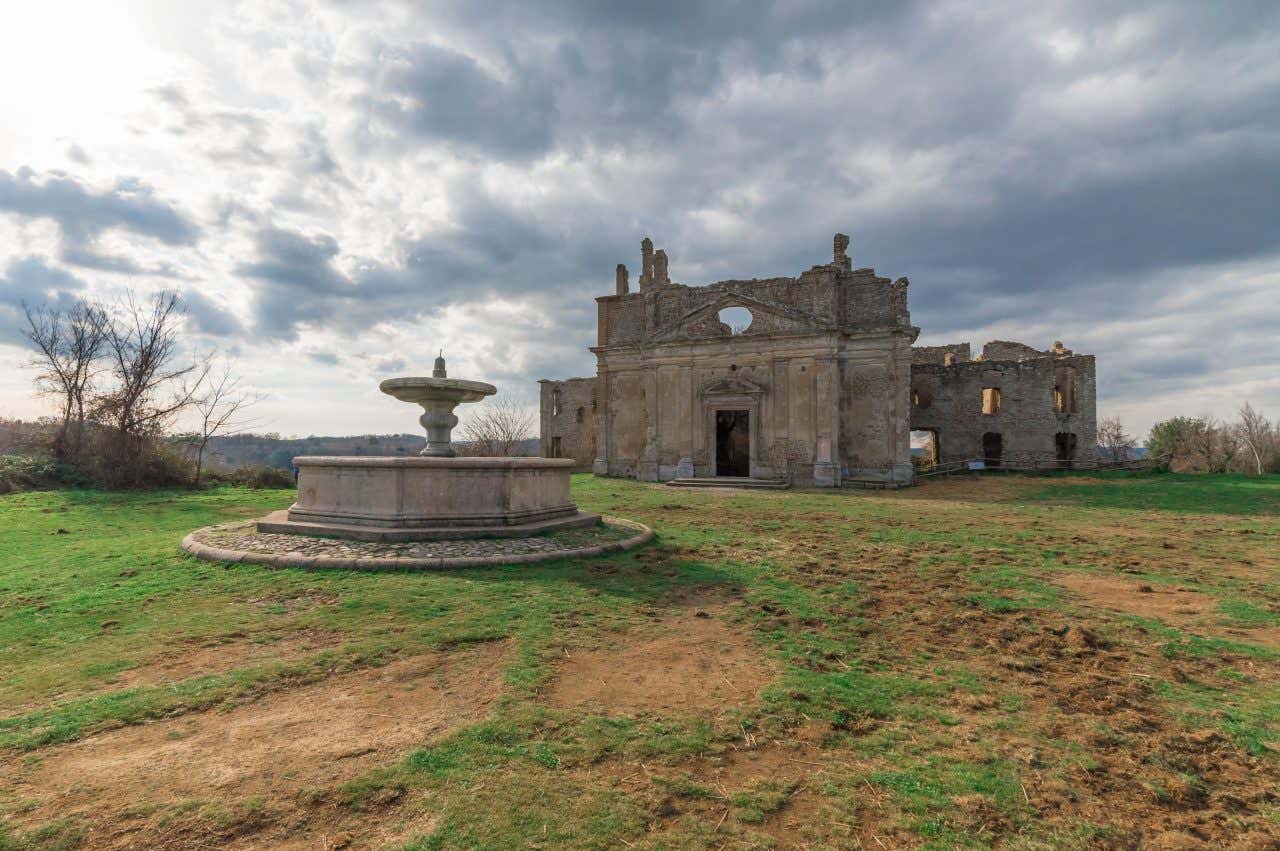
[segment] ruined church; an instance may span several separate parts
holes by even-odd
[[[801,486],[900,485],[912,482],[916,466],[982,459],[987,465],[1069,464],[1092,457],[1096,436],[1094,357],[1075,354],[1057,342],[1045,352],[1019,343],[992,341],[975,358],[968,343],[915,348],[920,329],[910,322],[907,278],[880,278],[872,268],[852,268],[847,235],[836,234],[832,260],[794,277],[722,281],[698,287],[671,281],[666,253],[644,239],[637,291],[632,292],[626,265],[617,265],[614,294],[599,297],[595,377],[540,381],[541,452],[544,456],[572,458],[597,474],[653,481],[723,477],[787,481]],[[919,444],[913,464],[912,433]]]

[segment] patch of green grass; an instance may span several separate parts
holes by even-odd
[[[1107,840],[1114,826],[1077,820],[1038,821],[1007,758],[1011,742],[1034,740],[1047,774],[1094,770],[1102,763],[1088,746],[1043,735],[1043,702],[1008,687],[1020,678],[988,660],[1083,614],[1084,609],[1045,577],[1064,568],[1102,573],[1131,560],[1090,525],[1192,524],[1200,537],[1170,557],[1156,533],[1144,538],[1140,579],[1198,585],[1222,600],[1221,618],[1234,626],[1274,626],[1277,583],[1215,571],[1225,557],[1263,566],[1274,533],[1276,486],[1244,477],[1106,476],[1097,481],[1051,477],[1017,489],[1003,478],[997,503],[976,482],[975,499],[935,499],[928,490],[879,493],[705,493],[576,475],[574,497],[584,509],[634,518],[656,528],[658,541],[645,549],[594,559],[422,574],[310,572],[197,562],[178,551],[178,540],[193,527],[260,515],[290,503],[292,492],[230,489],[122,494],[58,490],[0,497],[0,747],[29,749],[34,771],[45,747],[109,728],[250,701],[262,694],[412,654],[499,640],[509,647],[502,698],[441,740],[424,742],[397,762],[333,787],[299,792],[298,800],[339,808],[352,823],[371,823],[411,794],[436,818],[433,827],[404,848],[770,847],[760,829],[798,793],[789,777],[711,785],[686,768],[745,747],[795,740],[806,727],[806,756],[823,782],[806,790],[863,817],[882,819],[928,847],[966,847],[1025,840],[1029,847],[1084,847]],[[543,698],[565,654],[603,645],[672,616],[687,617],[716,599],[715,616],[746,632],[750,650],[779,672],[758,701],[692,713],[601,713],[592,707],[549,708]],[[1160,622],[1090,610],[1088,627],[1109,641],[1109,654],[1135,650],[1159,664],[1221,659],[1220,672],[1206,683],[1158,682],[1153,706],[1196,729],[1211,725],[1269,766],[1275,755],[1280,697],[1267,674],[1280,654],[1245,639],[1193,635]],[[196,677],[135,688],[112,688],[110,679],[129,668],[153,673],[162,659],[185,648],[241,642],[268,649],[281,639],[313,631],[337,636],[334,647],[304,658],[272,659],[269,654]],[[272,803],[214,798],[181,811],[176,802],[136,815],[214,831],[254,830],[274,817]],[[651,800],[610,779],[614,768],[640,762],[668,767]],[[0,849],[53,847],[79,828],[65,824],[44,834],[0,834]],[[1121,748],[1125,732],[1102,721],[1092,734]],[[806,827],[834,848],[841,842],[826,821]],[[20,801],[0,799],[0,817],[20,812]],[[865,808],[868,790],[878,795],[875,812]]]
[[[771,779],[757,781],[749,790],[733,794],[732,800],[736,815],[740,821],[750,824],[758,824],[764,822],[769,815],[778,811],[785,806],[799,786],[799,782],[781,782]]]
[[[1280,625],[1280,615],[1255,604],[1239,600],[1224,600],[1219,602],[1219,610],[1231,625],[1246,628],[1266,627]]]
[[[0,824],[0,851],[70,851],[83,847],[85,829],[77,820],[60,818],[37,829],[25,832],[19,835],[10,833],[4,826]]]
[[[1030,816],[1023,794],[1023,788],[1011,763],[998,759],[977,763],[934,757],[923,762],[896,770],[873,772],[865,778],[869,784],[892,792],[898,804],[910,818],[912,828],[928,840],[927,847],[981,847],[987,844],[973,829],[977,826],[963,811],[957,800],[991,808],[1015,822],[1025,821]]]
[[[1190,728],[1197,729],[1215,726],[1251,755],[1259,757],[1273,756],[1280,751],[1280,683],[1262,683],[1240,687],[1226,688],[1197,682],[1175,683],[1161,681],[1156,684],[1156,691],[1170,703],[1174,714]]]
[[[1051,484],[1031,497],[1088,508],[1133,511],[1151,510],[1184,514],[1213,514],[1247,516],[1280,516],[1280,476],[1208,475],[1161,473],[1135,473],[1112,472],[1091,474],[1102,480],[1087,486],[1076,484]]]

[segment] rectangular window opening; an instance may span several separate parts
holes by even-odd
[[[995,415],[1000,412],[1001,400],[1000,388],[989,387],[982,390],[982,413],[985,415]]]

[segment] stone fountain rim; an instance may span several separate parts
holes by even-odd
[[[431,467],[458,469],[563,469],[577,466],[575,459],[559,459],[519,456],[489,456],[453,457],[412,455],[414,456],[298,456],[293,459],[294,465],[300,467],[355,467],[378,468]]]
[[[379,385],[379,389],[385,393],[398,389],[412,389],[433,388],[455,390],[462,390],[490,395],[496,394],[497,389],[494,385],[484,382],[460,379],[423,376],[416,377],[401,377],[385,379]]]

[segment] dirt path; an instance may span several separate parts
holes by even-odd
[[[763,687],[777,676],[777,669],[752,640],[748,631],[725,622],[724,603],[709,602],[666,618],[648,628],[627,632],[602,649],[572,651],[559,667],[557,677],[543,694],[544,701],[554,707],[587,706],[613,714],[721,711],[755,704]]]
[[[186,801],[243,801],[258,797],[274,808],[295,806],[305,789],[330,789],[376,766],[397,761],[411,749],[481,717],[500,692],[506,643],[494,643],[451,654],[434,654],[398,660],[378,669],[355,671],[300,688],[271,694],[259,701],[226,711],[211,711],[116,730],[42,752],[32,761],[10,755],[0,765],[0,784],[23,801],[21,821],[32,827],[55,818],[76,818],[91,826],[90,848],[157,847],[153,822],[136,814]],[[261,835],[249,847],[274,847],[284,840],[263,845]]]

